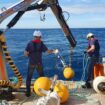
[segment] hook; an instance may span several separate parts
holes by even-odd
[[[46,17],[45,19],[45,12],[42,17],[41,13],[40,12],[40,19],[41,21],[45,21]]]
[[[70,16],[69,12],[65,11],[63,11],[62,14],[64,17],[67,22],[68,21],[70,17]],[[67,15],[69,16],[66,18],[65,18],[64,13]]]
[[[6,7],[2,7],[1,10],[2,12],[7,10],[7,8]]]

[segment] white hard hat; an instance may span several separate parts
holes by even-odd
[[[36,36],[41,37],[42,35],[43,34],[39,31],[34,31],[33,36]]]
[[[88,33],[87,36],[87,40],[90,36],[91,37],[95,35],[92,33]]]

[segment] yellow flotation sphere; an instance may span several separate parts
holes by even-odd
[[[69,91],[67,87],[62,83],[57,83],[54,88],[54,91],[57,92],[57,93],[60,98],[60,103],[64,103],[68,100],[69,96]]]
[[[67,67],[66,67],[63,72],[64,77],[67,79],[69,79],[73,78],[75,73],[74,72],[72,69],[73,68]]]
[[[45,77],[40,77],[35,81],[34,86],[34,90],[37,95],[41,96],[45,96],[46,95],[42,93],[37,89],[40,89],[49,90],[51,85],[51,80],[49,78]]]

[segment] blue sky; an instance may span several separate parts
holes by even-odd
[[[64,12],[65,11],[66,11],[70,13],[70,17],[68,21],[67,22],[69,26],[69,27],[74,28],[99,28],[104,27],[105,29],[105,0],[59,0],[61,6]],[[36,10],[29,12],[25,13],[24,15],[14,27],[15,28],[58,28],[60,27],[55,17],[50,9],[48,8],[46,11],[42,12],[40,12]],[[8,8],[8,7],[13,5],[15,3],[22,0],[0,0],[0,8],[4,7]],[[12,18],[15,15],[13,15],[9,17],[4,21],[0,24],[0,28],[5,28],[8,23]],[[40,21],[40,13],[41,15],[45,14],[46,16],[46,20],[44,22]],[[67,18],[67,14],[65,14],[65,18]]]

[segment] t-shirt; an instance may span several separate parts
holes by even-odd
[[[95,37],[93,40],[89,40],[89,46],[91,47],[93,44],[95,46],[95,50],[93,52],[89,52],[89,54],[90,56],[99,57],[100,46],[98,41]]]
[[[27,46],[25,50],[29,52],[29,57],[28,55],[29,59],[29,64],[33,65],[37,65],[42,64],[42,52],[46,52],[48,49],[42,41],[39,43],[37,43],[30,41]]]

